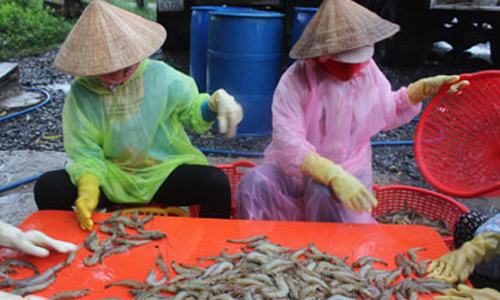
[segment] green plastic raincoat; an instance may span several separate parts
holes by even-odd
[[[214,122],[206,122],[203,118],[201,110],[202,103],[209,98],[209,94],[199,94],[196,84],[192,78],[159,61],[145,60],[140,65],[135,74],[116,90],[112,92],[102,86],[96,77],[78,77],[73,81],[63,108],[63,131],[65,151],[73,161],[66,169],[74,185],[83,173],[94,174],[99,180],[101,189],[110,200],[117,203],[148,203],[171,172],[179,165],[186,164],[208,165],[206,157],[192,145],[184,128],[190,129],[200,133],[207,131]]]

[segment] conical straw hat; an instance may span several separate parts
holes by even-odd
[[[300,38],[290,52],[290,57],[296,59],[315,57],[333,54],[373,44],[389,37],[399,31],[399,25],[393,23],[385,20],[369,10],[353,1],[349,0],[324,0],[319,9],[306,27]]]
[[[113,72],[132,65],[148,57],[158,50],[166,39],[166,30],[159,24],[151,21],[102,1],[96,0],[89,4],[58,51],[55,61],[56,68],[61,72],[72,75],[85,76],[95,75]]]

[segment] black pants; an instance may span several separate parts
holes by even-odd
[[[152,199],[150,203],[158,203],[167,206],[189,206],[195,204],[201,203],[200,217],[213,218],[229,218],[231,209],[231,191],[229,181],[226,175],[221,169],[212,166],[194,165],[188,165],[184,164],[176,168],[164,182]],[[77,187],[72,183],[69,176],[65,170],[58,170],[45,173],[37,180],[34,189],[35,201],[39,210],[71,210],[77,197],[78,193]],[[98,208],[112,207],[117,206],[117,203],[111,202],[101,190],[99,200]]]

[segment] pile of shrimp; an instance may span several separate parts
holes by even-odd
[[[42,273],[40,273],[37,267],[28,261],[6,258],[0,263],[0,276],[3,280],[0,280],[0,289],[5,288],[12,288],[9,292],[15,295],[24,296],[38,292],[45,289],[49,286],[56,280],[58,272],[72,263],[76,256],[76,252],[82,247],[80,246],[77,250],[69,253],[66,260],[53,266]],[[74,290],[57,293],[49,298],[50,300],[67,299],[72,299],[86,295],[90,293],[90,289],[83,289],[79,290]],[[21,279],[16,279],[10,278],[9,274],[16,274],[18,269],[31,269],[34,275]]]
[[[386,224],[413,225],[421,225],[430,227],[434,229],[442,236],[451,236],[452,233],[448,225],[444,220],[440,219],[436,219],[428,217],[417,211],[412,209],[406,208],[407,209],[389,211],[389,212],[379,215],[375,216],[375,218],[379,223]]]
[[[98,263],[102,263],[104,258],[110,255],[125,252],[134,247],[145,245],[153,241],[166,238],[166,234],[160,231],[152,230],[144,230],[145,224],[154,219],[154,215],[151,213],[142,218],[139,215],[139,210],[129,216],[123,215],[121,210],[114,212],[108,219],[95,223],[99,225],[99,231],[111,236],[100,241],[96,231],[91,231],[84,241],[84,245],[87,250],[93,253],[85,258],[83,262],[85,266],[91,267]],[[137,234],[130,234],[126,228],[137,231]]]
[[[131,288],[128,293],[134,294],[136,299],[361,299],[417,299],[419,294],[441,293],[455,285],[438,280],[426,278],[426,267],[430,260],[418,260],[417,252],[426,250],[422,248],[412,248],[395,256],[396,269],[377,269],[377,265],[388,267],[387,262],[373,256],[364,256],[349,265],[347,257],[341,258],[335,255],[321,251],[312,243],[299,249],[294,250],[269,241],[266,236],[254,236],[248,239],[234,240],[226,240],[230,243],[239,243],[244,244],[240,252],[228,254],[224,248],[218,255],[199,258],[200,262],[211,261],[215,262],[206,268],[198,266],[172,262],[171,267],[177,274],[171,280],[165,270],[160,284],[151,280],[155,278],[153,269],[145,283],[129,280],[110,283],[107,287],[119,285]],[[164,293],[175,294],[173,298],[163,295]]]

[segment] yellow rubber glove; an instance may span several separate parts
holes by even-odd
[[[80,225],[83,230],[92,230],[93,224],[91,217],[93,212],[98,205],[99,197],[99,181],[97,177],[91,174],[82,174],[78,181],[78,197],[75,202],[76,210],[76,214],[78,221]]]
[[[432,299],[437,300],[462,300],[466,299],[475,300],[496,300],[500,299],[500,294],[497,290],[489,288],[479,289],[473,289],[466,285],[460,284],[457,289],[451,289],[444,292],[444,296],[436,296]]]
[[[219,126],[219,132],[224,133],[226,138],[233,138],[236,134],[238,124],[242,121],[243,117],[243,112],[240,104],[235,101],[234,97],[230,95],[223,89],[219,89],[211,96],[207,102],[208,106],[213,112],[217,113],[217,118]]]
[[[378,203],[376,199],[363,185],[360,181],[353,176],[343,170],[342,167],[312,151],[305,156],[301,169],[302,173],[311,177],[324,185],[329,186],[333,191],[341,200],[345,206],[354,211],[362,212],[364,211],[371,212],[372,207],[375,207]]]
[[[410,99],[410,103],[415,105],[437,93],[442,86],[446,84],[456,82],[461,78],[457,75],[448,76],[446,75],[437,75],[439,76],[430,77],[421,79],[409,85],[407,89],[407,94]],[[452,85],[451,85],[447,92],[448,94],[455,93],[463,87],[469,84],[470,81],[464,80]]]
[[[466,281],[477,265],[491,260],[495,257],[500,254],[500,234],[494,233],[484,233],[478,235],[472,240],[463,244],[459,249],[449,252],[431,263],[427,269],[429,278],[440,279],[452,283]]]

